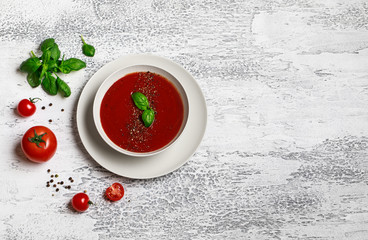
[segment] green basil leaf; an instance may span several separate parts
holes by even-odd
[[[82,42],[83,42],[82,51],[85,56],[93,57],[95,53],[95,48],[91,45],[87,44],[83,38],[82,34],[81,36]]]
[[[50,74],[52,73],[46,72],[45,77],[42,81],[42,86],[45,91],[49,94],[52,95],[56,95],[58,91],[58,89],[56,83],[56,79]]]
[[[92,45],[84,44],[82,47],[82,51],[85,56],[93,57],[95,53],[95,49]]]
[[[83,61],[79,59],[74,58],[70,58],[70,59],[65,60],[61,62],[59,68],[62,73],[67,74],[71,72],[72,71],[77,71],[81,69],[86,67],[86,63]]]
[[[57,86],[59,90],[63,95],[64,93],[64,97],[69,97],[71,95],[71,91],[69,86],[61,79],[58,76],[56,79]]]
[[[34,87],[32,88],[39,86],[41,83],[40,75],[40,71],[38,70],[32,73],[29,73],[27,76],[27,80],[31,87]]]
[[[58,60],[60,57],[61,53],[59,49],[57,44],[55,42],[54,45],[49,49],[51,53],[51,58],[55,60]]]
[[[137,107],[142,110],[147,110],[149,106],[148,100],[147,99],[145,95],[139,92],[135,92],[131,95],[132,97],[134,102]]]
[[[153,109],[150,108],[145,110],[144,111],[142,115],[142,119],[144,123],[145,126],[147,127],[151,126],[151,125],[153,122],[155,117],[155,113]]]
[[[65,73],[63,74],[68,74],[73,70],[68,66],[60,65],[59,68],[60,72]]]
[[[60,72],[65,73],[63,74],[68,74],[72,71],[69,67],[61,65],[59,67]]]
[[[40,78],[41,79],[43,79],[45,75],[45,74],[47,71],[47,66],[43,66],[41,71]]]
[[[22,62],[22,64],[20,66],[20,71],[28,73],[32,73],[36,71],[42,64],[40,60],[36,57],[32,57]]]
[[[46,50],[41,57],[41,58],[43,62],[43,64],[47,64],[50,60],[51,56],[51,50]]]
[[[48,62],[47,69],[53,72],[58,72],[58,65],[57,61],[53,60],[51,60]]]
[[[44,40],[41,44],[41,51],[44,52],[48,50],[54,46],[55,42],[56,41],[52,38],[51,38]]]

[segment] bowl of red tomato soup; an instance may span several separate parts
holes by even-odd
[[[101,85],[96,94],[93,105],[93,116],[96,127],[99,134],[106,143],[115,150],[127,155],[139,157],[150,156],[161,152],[173,145],[180,136],[184,130],[187,122],[189,111],[188,99],[185,91],[179,80],[174,76],[163,69],[154,66],[144,65],[135,65],[129,67],[123,68],[111,74]]]

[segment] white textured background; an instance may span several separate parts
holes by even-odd
[[[0,122],[1,126],[0,195],[0,239],[254,239],[368,239],[368,3],[364,0],[253,0],[128,0],[90,0],[36,1],[2,0],[0,4]],[[103,65],[127,53],[150,53],[166,57],[180,64],[190,72],[198,82],[206,98],[208,109],[208,125],[206,134],[198,150],[185,166],[171,174],[152,180],[131,180],[111,174],[95,163],[85,150],[79,138],[75,118],[78,98],[88,79]],[[26,80],[26,76],[17,70],[21,62],[27,58],[30,50],[37,50],[41,41],[53,36],[66,57],[77,57],[87,61],[87,68],[64,77],[74,91],[69,99],[47,96],[41,88],[31,89]],[[59,140],[59,148],[54,158],[46,164],[32,164],[26,160],[20,148],[20,141],[24,132],[33,125],[45,125],[54,130]],[[14,109],[21,98],[41,96],[36,115],[26,119],[18,117]],[[86,189],[94,205],[86,213],[78,214],[70,209],[69,202],[73,194]],[[52,197],[53,190],[44,186],[49,179],[47,168],[60,175],[59,179],[65,181],[71,175],[75,180],[70,190],[62,189]],[[110,203],[103,198],[104,189],[114,181],[121,182],[126,188],[126,196],[120,202]],[[80,34],[98,49],[94,58],[85,58],[81,52]]]

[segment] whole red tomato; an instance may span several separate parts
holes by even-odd
[[[39,98],[31,98],[27,99],[24,99],[19,102],[17,108],[18,114],[24,117],[28,117],[34,114],[36,110],[36,106],[34,103],[39,100],[42,100]]]
[[[34,162],[42,163],[47,161],[51,159],[54,155],[56,151],[57,147],[57,140],[55,135],[49,128],[42,126],[34,126],[27,131],[24,135],[22,139],[21,146],[24,153],[28,159]]]
[[[108,188],[107,188],[105,193],[107,198],[112,201],[117,201],[121,199],[124,195],[124,190],[123,186],[119,183],[114,183]]]
[[[89,199],[88,195],[84,193],[78,193],[73,197],[71,202],[74,209],[79,212],[83,212],[87,210],[88,209],[90,204],[93,204]]]

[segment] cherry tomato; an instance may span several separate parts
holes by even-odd
[[[47,161],[51,159],[54,155],[56,151],[57,147],[57,140],[55,135],[49,128],[42,126],[35,126],[26,131],[22,139],[21,146],[24,153],[28,159],[34,162],[42,163]]]
[[[89,199],[88,195],[84,193],[78,193],[73,197],[71,202],[74,209],[79,212],[83,212],[87,210],[88,209],[90,204],[93,204]]]
[[[117,201],[121,199],[124,195],[124,190],[123,186],[119,183],[114,183],[108,188],[107,188],[105,193],[107,198],[112,201]]]
[[[34,114],[36,110],[36,106],[34,103],[39,100],[42,100],[39,98],[31,98],[27,99],[24,99],[19,102],[17,108],[18,114],[24,117],[28,117]]]

